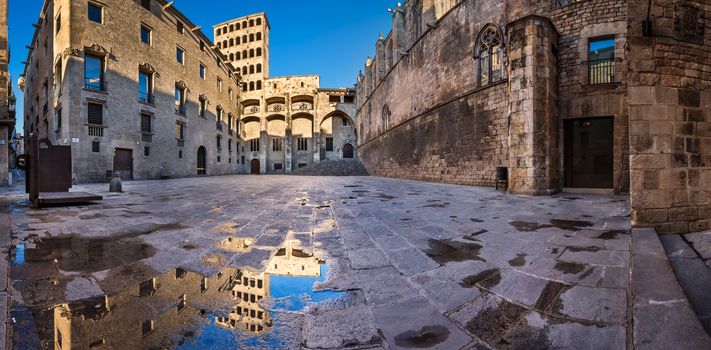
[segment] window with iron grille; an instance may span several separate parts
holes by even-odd
[[[260,144],[259,139],[254,139],[250,140],[250,150],[253,152],[258,152],[260,147]]]
[[[281,138],[273,138],[272,141],[272,151],[277,152],[279,152],[283,150],[283,139]]]
[[[141,132],[146,133],[151,133],[152,131],[152,116],[148,114],[141,114]]]
[[[150,147],[144,147],[144,156],[150,156]]]
[[[588,82],[590,85],[599,84],[606,84],[615,82],[615,39],[607,37],[609,38],[593,39],[589,40],[588,63]]]
[[[103,125],[103,105],[98,103],[88,103],[88,123],[96,125]]]
[[[300,151],[307,151],[308,149],[308,140],[309,139],[300,137],[298,138],[297,139],[297,150]]]
[[[333,138],[331,137],[327,137],[326,140],[326,151],[333,151]]]

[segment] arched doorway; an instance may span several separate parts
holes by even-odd
[[[251,174],[260,174],[260,163],[259,159],[252,159],[250,164],[251,168]]]
[[[204,146],[200,146],[198,150],[197,155],[197,174],[200,175],[206,175],[206,150]]]
[[[354,158],[354,150],[353,146],[349,143],[346,143],[343,147],[343,158],[345,159],[349,159]]]

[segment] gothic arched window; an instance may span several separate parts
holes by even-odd
[[[390,121],[391,113],[388,106],[384,105],[382,112],[382,120],[383,132],[387,131],[389,129],[390,125]]]
[[[500,29],[495,24],[488,24],[481,31],[477,39],[475,57],[477,60],[477,77],[478,86],[484,86],[502,80],[505,76],[505,65],[504,44],[503,35]]]

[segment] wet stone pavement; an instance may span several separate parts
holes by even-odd
[[[108,194],[108,184],[80,186],[74,188],[103,195],[106,199],[93,205],[32,210],[21,192],[12,196],[10,270],[13,326],[11,340],[15,349],[51,348],[71,344],[72,348],[187,349],[338,349],[343,348],[436,349],[537,348],[625,349],[630,341],[630,243],[629,206],[624,197],[564,194],[551,197],[517,197],[488,189],[369,177],[231,176],[157,181],[125,182],[123,194]]]

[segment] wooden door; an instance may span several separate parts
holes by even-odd
[[[260,163],[259,159],[253,159],[250,164],[251,166],[251,174],[260,174]]]
[[[205,147],[201,146],[198,150],[197,157],[197,174],[200,175],[206,175],[207,171],[206,167],[207,160],[206,151]]]
[[[350,159],[354,157],[354,150],[352,145],[348,143],[344,145],[343,150],[343,158],[346,159]]]
[[[133,164],[132,149],[126,149],[116,148],[114,156],[114,164],[113,169],[114,173],[118,173],[122,181],[123,180],[133,180]]]

